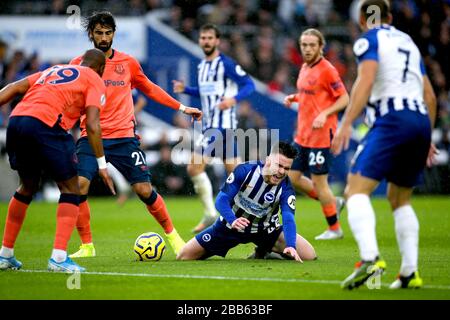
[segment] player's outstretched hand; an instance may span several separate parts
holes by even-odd
[[[331,150],[334,155],[339,155],[342,151],[343,150],[347,150],[349,146],[351,136],[352,132],[352,126],[350,125],[341,125],[336,132],[336,134],[333,139],[331,145]]]
[[[184,82],[176,80],[172,80],[173,88],[174,93],[183,93],[185,89],[185,87]]]
[[[295,260],[300,262],[303,263],[303,262],[299,255],[298,254],[296,249],[292,247],[286,247],[283,252],[284,254],[289,256],[291,257]]]
[[[240,217],[233,221],[232,225],[231,225],[233,229],[240,231],[243,230],[249,225],[250,221],[247,219],[243,217]]]
[[[108,173],[107,169],[105,168],[103,169],[99,169],[99,174],[103,181],[109,189],[113,195],[116,195],[113,182],[111,178]]]
[[[292,95],[289,95],[285,97],[283,102],[285,107],[286,107],[290,108],[292,103],[295,102],[296,98],[296,95],[294,94],[290,94]]]
[[[192,117],[192,121],[197,120],[195,121],[199,121],[201,120],[203,115],[202,111],[197,108],[187,107],[186,108],[184,112],[184,113],[191,116]]]
[[[228,98],[222,97],[221,101],[218,105],[218,106],[220,110],[225,110],[230,108],[234,106],[237,102],[235,98]]]
[[[428,156],[427,159],[427,167],[431,167],[433,166],[435,162],[435,158],[439,153],[439,151],[433,143],[431,143],[429,150]]]

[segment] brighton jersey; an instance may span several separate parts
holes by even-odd
[[[367,119],[370,126],[374,123],[382,123],[389,120],[385,116],[393,112],[404,111],[408,111],[427,115],[427,109],[423,97],[423,77],[425,70],[419,50],[409,35],[389,25],[385,25],[370,30],[355,42],[353,49],[359,63],[368,60],[374,60],[378,62],[378,69],[369,100],[367,111]]]
[[[232,199],[231,206],[232,210],[236,217],[244,217],[251,222],[244,232],[249,233],[257,233],[266,229],[269,233],[280,226],[278,213],[281,207],[282,214],[288,213],[293,215],[295,212],[295,192],[290,182],[289,178],[285,178],[279,185],[271,185],[266,183],[263,178],[263,171],[264,164],[258,161],[244,163],[236,167],[235,171],[229,175],[221,190],[228,195]],[[220,219],[225,223],[224,219],[221,215]],[[226,227],[231,228],[228,222]]]
[[[197,76],[198,87],[186,87],[185,93],[200,97],[203,114],[203,129],[213,128],[226,129],[235,129],[237,125],[236,114],[236,105],[226,110],[221,110],[217,107],[222,98],[235,98],[238,102],[250,95],[254,90],[254,86],[253,82],[246,72],[230,58],[220,53],[215,59],[210,61],[203,59],[198,66],[198,78]]]
[[[85,112],[86,106],[93,106],[101,109],[105,103],[105,87],[101,78],[95,71],[88,67],[76,65],[57,65],[40,72],[27,77],[30,87],[22,100],[14,109],[11,114],[11,117],[18,116],[30,116],[38,119],[51,128],[57,123],[65,130],[70,130]]]

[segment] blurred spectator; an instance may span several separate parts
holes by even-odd
[[[150,168],[152,175],[152,185],[163,195],[179,195],[191,193],[193,192],[193,188],[187,175],[186,168],[185,166],[175,165],[171,159],[171,147],[168,145],[162,145],[160,151],[160,160],[155,165]]]
[[[240,104],[237,112],[238,124],[238,128],[244,130],[245,133],[248,130],[256,130],[257,144],[252,144],[246,139],[244,144],[238,145],[240,152],[240,154],[244,161],[255,160],[260,159],[259,154],[259,148],[263,142],[267,144],[267,140],[265,136],[259,134],[258,129],[266,129],[267,127],[266,119],[252,107],[249,101],[244,100]]]
[[[64,0],[52,0],[51,2],[51,6],[45,10],[45,14],[52,15],[62,15],[66,14],[66,9],[68,5],[69,4],[66,4]]]
[[[1,89],[4,85],[5,83],[7,65],[6,60],[6,58],[8,47],[7,43],[3,41],[0,38],[0,87]]]

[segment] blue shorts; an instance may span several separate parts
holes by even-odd
[[[430,123],[427,116],[422,116],[423,119],[416,119],[409,121],[405,126],[398,125],[394,127],[388,125],[374,126],[368,133],[361,144],[358,147],[352,161],[351,173],[358,174],[379,181],[384,179],[397,185],[403,187],[411,188],[418,183],[423,170],[425,166],[430,145],[431,133]]]
[[[139,182],[150,182],[151,176],[146,161],[145,153],[139,147],[140,144],[137,138],[120,138],[116,139],[103,139],[103,144],[106,161],[111,163],[127,180],[131,185]],[[88,141],[87,137],[81,137],[77,143],[77,153],[79,161],[78,170],[78,175],[86,178],[91,181],[97,173],[98,169],[96,158],[92,151],[91,147]]]
[[[202,259],[205,259],[215,255],[225,257],[228,251],[232,248],[240,244],[244,244],[252,242],[262,249],[269,251],[272,249],[283,230],[281,226],[270,233],[267,232],[267,229],[258,233],[243,233],[230,229],[226,226],[225,222],[218,219],[214,224],[195,236],[196,239],[199,243],[206,251],[206,252]]]
[[[35,180],[40,179],[42,173],[46,174],[56,182],[65,181],[77,175],[77,157],[75,151],[75,145],[73,137],[58,125],[51,127],[48,126],[41,121],[35,118],[27,116],[15,116],[10,118],[7,130],[6,145],[11,168],[18,171],[19,175],[22,179],[31,179]]]
[[[220,129],[210,128],[205,131],[197,141],[195,141],[194,152],[201,155],[211,158],[217,157],[223,160],[230,159],[238,158],[239,157],[237,141],[235,134],[234,135],[235,129]]]
[[[328,174],[330,170],[332,163],[333,157],[330,152],[330,148],[312,148],[304,147],[294,142],[292,145],[296,148],[298,152],[298,156],[294,159],[291,170],[299,171],[303,173],[308,172],[315,175],[321,175]]]

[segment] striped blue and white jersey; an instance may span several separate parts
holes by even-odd
[[[198,76],[197,77],[197,87],[186,87],[184,92],[188,94],[200,97],[203,114],[203,131],[210,128],[227,129],[236,129],[237,125],[236,112],[236,106],[225,110],[219,110],[218,105],[223,97],[228,98],[234,97],[238,102],[249,96],[255,89],[254,83],[248,74],[237,64],[232,59],[221,53],[216,58],[211,61],[203,59],[197,67]]]
[[[233,212],[236,217],[246,217],[250,222],[249,226],[243,231],[247,233],[257,233],[262,231],[271,232],[280,227],[278,212],[281,210],[282,216],[291,215],[295,215],[295,203],[296,199],[295,192],[287,176],[279,185],[272,185],[268,184],[264,181],[262,171],[264,164],[258,160],[241,164],[236,167],[233,173],[230,174],[220,191],[225,193],[232,199],[230,204]],[[295,226],[292,230],[293,235],[287,234],[285,238],[294,238],[293,242],[295,247]],[[230,228],[232,227],[221,215],[220,219]]]
[[[425,74],[425,68],[419,50],[409,35],[389,25],[384,25],[372,29],[363,34],[355,43],[353,49],[359,63],[368,60],[374,60],[378,62],[378,68],[366,111],[366,119],[369,125],[376,123],[382,123],[390,121],[386,115],[394,112],[403,111],[407,111],[419,113],[427,116],[428,112],[423,97],[423,77]]]

